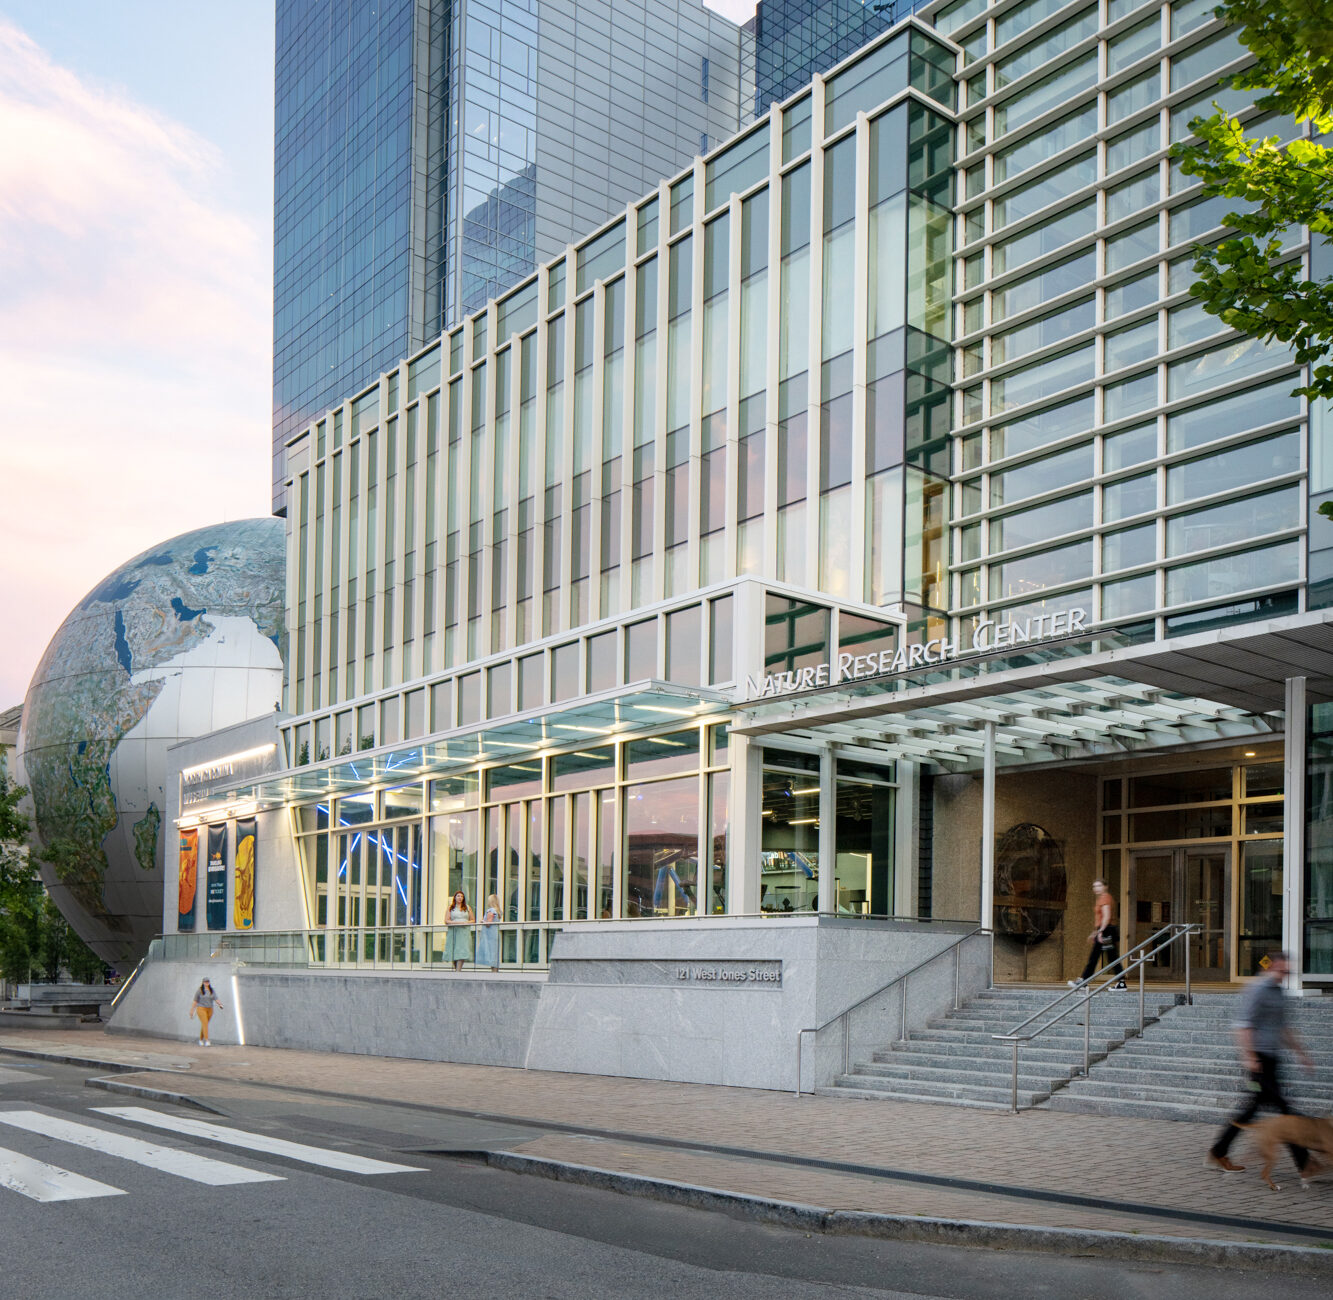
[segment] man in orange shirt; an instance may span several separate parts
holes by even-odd
[[[1115,901],[1104,881],[1099,879],[1093,882],[1095,928],[1089,937],[1091,944],[1090,954],[1079,980],[1068,981],[1070,987],[1087,980],[1096,972],[1099,960],[1105,968],[1113,965],[1118,958],[1118,931]],[[1114,985],[1118,989],[1126,988],[1125,982],[1122,978]]]

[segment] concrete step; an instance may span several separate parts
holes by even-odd
[[[1010,1063],[1012,1059],[1012,1045],[990,1041],[957,1043],[912,1039],[907,1042],[879,1049],[872,1053],[874,1059],[880,1060],[906,1056],[957,1057],[993,1063]],[[1020,1046],[1020,1061],[1063,1063],[1076,1061],[1081,1064],[1083,1058],[1082,1043],[1063,1045],[1051,1043],[1043,1039],[1029,1046]]]
[[[920,1080],[947,1083],[954,1082],[977,1083],[992,1087],[1001,1075],[995,1071],[948,1065],[943,1062],[919,1065],[894,1062],[866,1061],[855,1063],[851,1073],[879,1078],[916,1081]],[[1065,1072],[1053,1073],[1020,1069],[1019,1088],[1049,1092],[1053,1083],[1062,1083],[1069,1077]],[[1002,1077],[1012,1077],[1007,1073]]]
[[[1103,1097],[1078,1095],[1067,1088],[1053,1094],[1044,1104],[1043,1108],[1067,1113],[1151,1118],[1220,1125],[1225,1120],[1228,1110],[1184,1099],[1172,1102],[1154,1102],[1123,1099],[1109,1100]]]
[[[995,1039],[991,1034],[972,1031],[958,1031],[932,1027],[913,1032],[912,1038],[913,1042],[954,1043],[977,1045],[995,1044]],[[1060,1034],[1054,1032],[1042,1035],[1038,1042],[1069,1048],[1076,1043],[1080,1052],[1084,1038],[1080,1029],[1077,1033]],[[1122,1035],[1106,1036],[1097,1029],[1088,1038],[1092,1052],[1103,1054],[1111,1047],[1120,1045],[1124,1040]]]
[[[900,1081],[859,1074],[840,1075],[834,1085],[839,1091],[847,1089],[854,1090],[857,1094],[913,1100],[929,1100],[970,1101],[1002,1106],[1010,1105],[1011,1093],[1009,1087],[1000,1084],[988,1085],[926,1081],[914,1081],[909,1089]],[[1020,1105],[1033,1106],[1050,1095],[1047,1089],[1033,1089],[1025,1092],[1020,1088]]]
[[[1008,1098],[1002,1103],[991,1101],[976,1101],[960,1098],[935,1097],[912,1090],[899,1093],[856,1087],[849,1083],[844,1085],[834,1085],[815,1089],[815,1094],[827,1097],[849,1098],[876,1101],[900,1101],[916,1103],[935,1104],[982,1110],[1007,1110],[1011,1107]]]
[[[78,1028],[81,1024],[97,1021],[98,1017],[94,1014],[64,1014],[38,1010],[0,1010],[0,1028],[9,1029],[25,1029],[45,1030]]]

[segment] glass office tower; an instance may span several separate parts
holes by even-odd
[[[275,139],[274,508],[281,512],[281,455],[285,440],[321,411],[524,275],[628,200],[740,125],[739,29],[693,0],[645,0],[608,6],[589,0],[394,0],[372,7],[341,0],[280,0],[277,9]]]

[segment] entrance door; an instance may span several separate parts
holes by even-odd
[[[1227,846],[1187,847],[1140,850],[1131,855],[1126,937],[1130,945],[1141,943],[1170,922],[1190,922],[1202,927],[1190,939],[1191,977],[1201,980],[1228,980],[1230,972],[1230,852]],[[1147,970],[1148,978],[1180,981],[1184,976],[1184,954],[1179,944],[1157,957]]]

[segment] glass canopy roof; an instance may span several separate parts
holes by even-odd
[[[581,698],[576,701],[397,746],[382,747],[268,775],[218,793],[219,802],[254,801],[262,805],[292,802],[370,787],[394,780],[409,781],[451,773],[480,763],[501,761],[550,749],[591,744],[650,729],[659,730],[731,708],[731,701],[723,693],[654,681],[644,681],[616,691]],[[209,809],[191,809],[191,813],[205,814]]]
[[[1089,680],[1054,682],[1041,686],[866,715],[838,709],[794,717],[789,703],[784,710],[771,701],[748,707],[746,723],[733,729],[742,734],[778,733],[881,750],[957,772],[982,765],[986,723],[994,723],[996,764],[1011,766],[1131,752],[1139,749],[1263,735],[1282,730],[1281,720],[1209,700],[1182,695],[1113,676],[1100,676]]]

